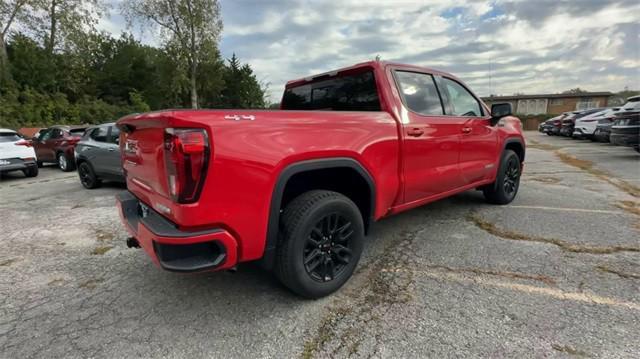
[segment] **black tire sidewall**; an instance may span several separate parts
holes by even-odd
[[[514,200],[517,195],[519,188],[521,174],[521,170],[520,161],[518,155],[514,151],[510,150],[505,150],[503,154],[499,173],[497,179],[496,188],[498,197],[500,197],[501,202],[509,203]],[[509,163],[512,159],[515,160],[519,167],[519,172],[518,179],[515,185],[515,190],[511,196],[505,192],[503,183],[506,175],[506,170]]]
[[[483,191],[486,199],[491,203],[504,205],[513,201],[516,197],[519,189],[522,167],[518,155],[513,150],[507,149],[503,153],[501,159],[500,164],[496,178],[496,180],[490,187],[486,187]],[[505,192],[503,183],[506,174],[505,171],[511,158],[515,158],[519,167],[519,173],[514,193],[510,196]]]
[[[364,226],[361,215],[356,205],[345,196],[331,197],[317,203],[305,211],[305,215],[294,228],[285,228],[285,235],[288,237],[283,244],[287,246],[287,258],[288,264],[292,271],[290,278],[293,282],[288,287],[304,297],[316,298],[328,295],[338,289],[348,281],[356,267],[362,253],[364,242]],[[320,282],[312,278],[307,272],[304,266],[303,255],[307,237],[312,229],[323,217],[333,213],[338,213],[352,222],[353,234],[350,240],[350,245],[353,255],[346,267],[333,279],[327,282]]]
[[[78,167],[78,176],[80,177],[80,181],[83,186],[88,189],[92,189],[97,187],[98,183],[98,179],[93,170],[91,165],[86,162],[82,162]],[[92,184],[88,185],[83,181],[82,176],[82,168],[86,168],[87,172],[91,177],[91,183]]]

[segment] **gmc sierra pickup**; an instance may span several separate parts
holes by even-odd
[[[510,104],[494,104],[491,110],[461,81],[450,74],[426,68],[379,61],[373,61],[288,82],[281,103],[281,111],[253,110],[170,110],[127,116],[118,121],[122,159],[128,190],[117,196],[121,217],[131,237],[127,240],[130,247],[142,247],[157,265],[169,271],[186,272],[231,269],[240,263],[260,259],[289,288],[303,297],[318,298],[334,292],[348,280],[358,263],[369,227],[376,220],[470,189],[481,189],[489,203],[509,204],[517,194],[525,153],[525,146],[520,121],[512,116]]]

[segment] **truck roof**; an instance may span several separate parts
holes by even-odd
[[[371,60],[370,61],[362,62],[354,65],[333,70],[309,76],[288,81],[285,87],[288,87],[309,82],[321,77],[328,76],[334,76],[341,72],[348,71],[364,67],[379,68],[384,68],[388,66],[392,66],[412,70],[422,71],[434,74],[446,75],[453,78],[457,79],[456,77],[448,73],[431,68],[406,64],[396,62]]]

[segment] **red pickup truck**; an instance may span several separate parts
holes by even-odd
[[[141,246],[160,267],[170,271],[185,272],[231,269],[240,263],[260,259],[291,290],[305,297],[316,298],[330,294],[342,286],[353,273],[365,244],[365,235],[374,221],[469,189],[481,189],[489,203],[509,204],[517,194],[526,148],[520,121],[511,115],[510,104],[494,104],[491,110],[455,76],[432,69],[379,61],[373,61],[288,82],[281,103],[281,111],[255,110],[169,110],[128,116],[119,120],[121,152],[128,190],[117,196],[121,217],[131,235],[127,242],[130,247]]]

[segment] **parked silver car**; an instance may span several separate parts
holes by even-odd
[[[100,186],[103,180],[107,180],[119,182],[125,182],[121,161],[119,145],[119,136],[120,132],[114,123],[108,123],[88,128],[75,148],[75,158],[81,183],[85,188],[90,189],[96,188]]]

